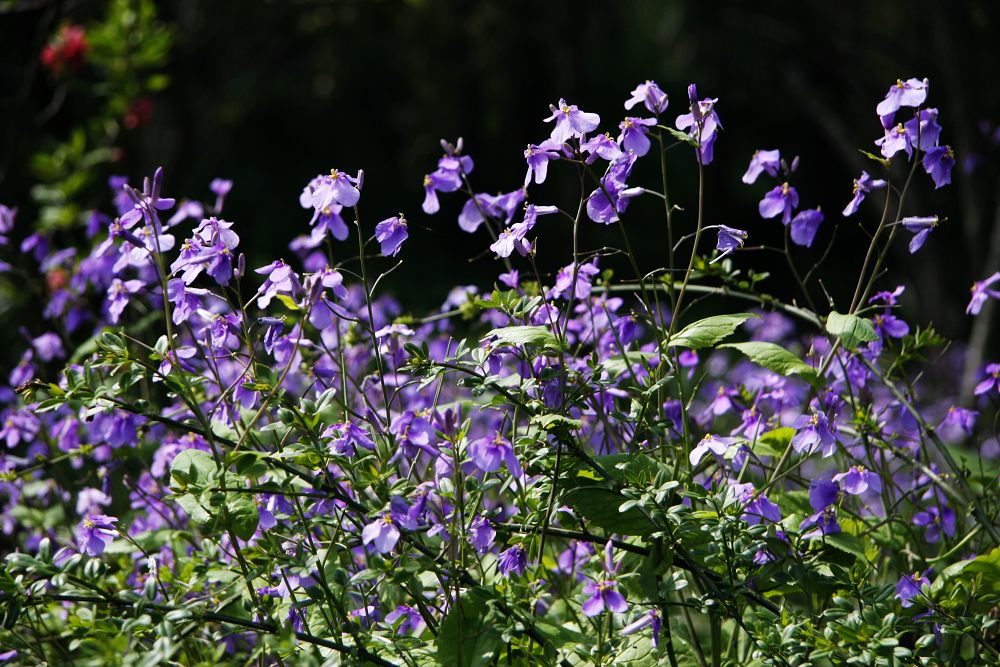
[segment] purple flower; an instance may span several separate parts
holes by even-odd
[[[617,584],[615,580],[602,580],[595,582],[589,582],[584,588],[584,593],[591,596],[582,605],[583,613],[588,617],[596,616],[606,610],[615,613],[625,613],[628,607],[626,599],[617,590]]]
[[[840,487],[836,482],[828,480],[814,480],[810,482],[809,491],[809,502],[814,511],[818,512],[824,510],[834,504],[837,500],[840,494]]]
[[[631,93],[632,97],[624,103],[624,108],[629,111],[637,104],[641,102],[652,113],[659,115],[668,108],[668,98],[666,93],[662,91],[655,82],[648,80],[643,83],[638,85]]]
[[[813,529],[801,535],[802,539],[813,539],[822,536],[840,533],[842,529],[839,524],[836,517],[836,507],[830,506],[811,515],[800,523],[799,530],[806,530],[808,527]]]
[[[15,218],[17,213],[17,209],[0,204],[0,245],[5,245],[9,242],[7,235],[13,230]]]
[[[800,453],[804,451],[809,455],[821,447],[824,458],[831,456],[835,452],[836,442],[835,435],[830,428],[826,414],[821,412],[816,412],[808,416],[804,415],[795,422],[794,426],[797,430],[790,443],[794,451]]]
[[[714,159],[714,143],[717,137],[718,130],[722,127],[714,107],[718,100],[717,98],[706,98],[699,101],[695,84],[689,84],[688,91],[690,113],[678,116],[675,122],[676,127],[681,130],[686,130],[698,146],[701,165],[709,165]]]
[[[576,281],[573,285],[574,264],[570,264],[562,268],[557,274],[555,283],[549,294],[549,298],[556,298],[572,290],[573,296],[577,299],[585,299],[590,295],[592,287],[591,283],[593,278],[600,273],[595,260],[580,265],[576,272]]]
[[[57,358],[61,358],[65,356],[65,352],[60,338],[56,333],[48,332],[32,340],[32,346],[42,361],[47,362]]]
[[[951,406],[939,426],[947,426],[956,427],[967,435],[971,435],[974,429],[975,423],[979,413],[978,412],[955,406]]]
[[[627,117],[618,125],[621,130],[618,140],[624,150],[634,152],[637,157],[641,157],[648,153],[650,146],[650,141],[647,136],[649,128],[656,125],[656,120],[652,118]]]
[[[872,179],[867,171],[863,171],[860,177],[854,180],[853,191],[853,197],[843,211],[843,216],[848,217],[854,214],[858,209],[866,194],[872,190],[884,188],[887,184],[885,180],[881,179]]]
[[[404,241],[408,238],[407,222],[401,213],[400,215],[386,219],[376,225],[375,236],[376,240],[381,244],[381,251],[384,256],[394,256],[398,254]]]
[[[470,458],[477,468],[485,472],[493,472],[498,470],[504,462],[511,474],[518,478],[522,477],[523,472],[511,445],[498,431],[493,437],[486,437],[475,440],[469,444],[468,451]]]
[[[633,151],[621,155],[610,163],[606,172],[601,181],[602,186],[594,190],[589,196],[587,202],[587,213],[591,220],[605,224],[611,224],[619,220],[619,214],[625,211],[631,198],[643,192],[643,188],[627,188],[626,181],[631,173],[637,156]]]
[[[807,209],[799,212],[791,221],[791,231],[790,236],[792,241],[798,245],[806,247],[811,247],[819,226],[823,222],[824,217],[819,207],[815,209]]]
[[[447,154],[438,160],[438,169],[425,176],[423,184],[425,191],[425,199],[422,206],[425,213],[434,215],[439,209],[439,204],[436,192],[454,192],[461,187],[463,180],[463,175],[469,174],[473,168],[472,158],[468,156],[458,156]]]
[[[762,172],[766,172],[774,178],[778,175],[780,168],[780,151],[776,149],[774,150],[758,150],[754,152],[747,170],[743,176],[742,181],[747,184],[751,184],[755,182]]]
[[[930,232],[939,225],[939,216],[926,216],[922,217],[912,216],[901,219],[900,223],[909,231],[914,234],[909,244],[909,251],[912,255],[921,248]]]
[[[548,138],[539,145],[529,144],[523,153],[527,164],[527,170],[523,186],[527,187],[533,176],[536,184],[541,184],[546,180],[548,162],[552,160],[558,160],[560,156],[558,148],[562,145]]]
[[[118,532],[115,523],[117,518],[101,514],[87,515],[81,522],[77,528],[76,534],[79,547],[85,553],[92,556],[97,556],[103,553],[107,545],[113,542]]]
[[[580,111],[577,106],[568,104],[564,99],[560,98],[558,106],[550,105],[552,115],[545,120],[545,122],[555,121],[555,125],[550,136],[552,140],[558,144],[562,144],[572,137],[580,138],[586,133],[595,130],[600,122],[600,118],[598,114]]]
[[[396,627],[396,632],[401,635],[408,634],[416,634],[420,632],[423,627],[424,622],[419,610],[405,605],[401,605],[385,616],[385,622],[394,625],[401,619],[403,620]]]
[[[922,109],[909,121],[905,125],[912,146],[922,151],[926,151],[936,146],[940,138],[941,128],[937,122],[938,110],[934,108]],[[919,147],[916,143],[919,134]]]
[[[887,335],[893,338],[901,338],[909,333],[909,327],[906,322],[894,316],[888,308],[881,314],[875,314],[873,318],[876,331],[881,335]]]
[[[525,571],[527,564],[527,551],[523,544],[518,543],[500,554],[497,567],[500,573],[509,577],[512,573],[515,575],[520,575]]]
[[[25,408],[8,414],[4,420],[3,427],[0,431],[0,439],[5,442],[8,448],[12,448],[23,442],[29,443],[33,441],[40,427],[40,423],[37,417],[30,411]]]
[[[131,295],[136,293],[144,287],[144,283],[139,280],[132,280],[124,281],[115,277],[107,291],[107,299],[108,311],[111,317],[111,323],[116,325],[125,308],[129,303]]]
[[[978,315],[987,299],[989,297],[1000,299],[1000,292],[995,289],[989,289],[993,284],[1000,280],[1000,270],[985,279],[981,281],[975,281],[970,291],[972,295],[965,313],[972,315]]]
[[[986,393],[994,388],[1000,391],[1000,363],[991,363],[986,366],[984,370],[986,376],[984,380],[977,384],[974,390],[974,394],[978,396]]]
[[[847,472],[837,474],[833,476],[832,481],[839,483],[845,492],[854,495],[860,495],[869,490],[878,493],[882,491],[882,484],[881,479],[877,473],[869,470],[860,465],[852,466]]]
[[[901,602],[902,607],[907,608],[915,604],[914,599],[922,594],[921,589],[926,585],[930,584],[929,579],[919,573],[914,573],[911,575],[903,575],[900,579],[895,588],[895,595]]]
[[[768,219],[781,215],[783,224],[788,224],[791,220],[793,210],[799,205],[799,198],[796,189],[786,182],[770,190],[759,203],[759,213],[763,218]]]
[[[748,235],[748,232],[723,225],[718,225],[718,232],[716,250],[721,253],[714,261],[718,260],[730,253],[734,250],[743,246],[744,242]]]
[[[889,89],[883,101],[878,104],[876,111],[879,116],[887,116],[896,112],[901,106],[918,107],[926,100],[929,83],[927,78],[921,80],[912,78],[904,82],[900,79]]]
[[[918,526],[925,527],[925,538],[928,543],[933,544],[939,542],[942,533],[950,538],[954,536],[956,531],[956,516],[954,510],[946,506],[931,505],[927,510],[916,513],[913,517],[913,523]]]
[[[496,532],[489,520],[482,516],[478,516],[470,523],[468,540],[479,554],[484,554],[491,548],[496,536]]]
[[[951,173],[955,163],[955,154],[950,146],[935,146],[928,149],[925,154],[922,161],[923,168],[931,177],[937,189],[951,183]]]
[[[339,455],[354,456],[357,446],[370,450],[375,450],[375,445],[364,429],[352,423],[346,422],[329,425],[322,433],[322,437],[330,438],[329,449],[335,454]]]
[[[120,224],[126,229],[130,229],[141,220],[153,227],[158,233],[160,225],[155,211],[171,209],[175,203],[175,199],[159,197],[163,174],[163,168],[158,167],[151,182],[149,178],[144,179],[143,191],[139,192],[133,189],[125,183],[120,186],[133,204],[132,208],[121,213],[120,218]]]
[[[374,544],[376,552],[382,554],[390,552],[395,546],[400,537],[400,532],[398,528],[395,524],[391,514],[383,514],[370,523],[365,526],[362,532],[362,540],[364,545]]]

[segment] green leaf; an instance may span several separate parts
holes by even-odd
[[[828,316],[826,324],[826,330],[839,338],[846,349],[854,349],[862,342],[870,342],[879,339],[871,320],[851,314],[842,314],[835,311]]]
[[[697,141],[692,137],[686,133],[670,127],[660,125],[659,128],[664,130],[679,141],[689,144],[693,146],[697,146]]]
[[[259,521],[259,511],[252,497],[247,494],[240,493],[230,495],[226,503],[232,529],[235,535],[242,540],[248,540],[255,534]]]
[[[208,523],[212,520],[212,515],[206,507],[207,503],[203,503],[201,497],[188,493],[176,497],[175,500],[191,518],[197,524],[204,525]]]
[[[766,432],[759,436],[752,446],[753,453],[759,456],[765,456],[778,457],[782,456],[796,432],[794,428],[788,427],[783,427]]]
[[[871,160],[876,162],[880,164],[885,167],[889,167],[889,160],[882,157],[866,151],[859,149],[859,152]]]
[[[841,533],[829,534],[824,536],[823,541],[839,550],[852,555],[862,561],[866,560],[866,555],[864,546],[858,536],[843,532]]]
[[[217,469],[216,463],[209,452],[197,449],[189,449],[181,451],[174,459],[170,468],[171,477],[180,483],[181,487],[196,490],[201,490],[209,487]]]
[[[599,486],[581,486],[564,493],[563,501],[594,525],[608,531],[624,535],[648,535],[656,531],[656,527],[645,514],[636,507],[632,507],[622,513],[618,509],[627,499],[611,489]]]
[[[538,426],[547,431],[556,431],[563,428],[571,430],[576,430],[582,427],[582,420],[573,419],[557,414],[548,413],[550,414],[541,414],[531,417],[530,423]]]
[[[751,313],[734,314],[714,316],[700,320],[688,325],[670,339],[669,345],[694,349],[700,349],[714,346],[734,332],[736,328],[749,319],[757,316]]]
[[[501,625],[496,619],[481,591],[473,590],[462,595],[441,624],[437,640],[437,657],[440,664],[446,667],[485,667],[492,664],[495,657],[503,646]]]
[[[531,346],[556,349],[562,349],[560,342],[551,332],[548,328],[541,326],[512,326],[490,330],[486,338],[496,337],[494,345]]]
[[[754,342],[723,344],[718,347],[723,348],[732,348],[742,353],[755,363],[769,370],[785,376],[798,375],[816,387],[822,387],[822,382],[815,369],[807,364],[794,354],[786,349],[774,343],[756,341]]]

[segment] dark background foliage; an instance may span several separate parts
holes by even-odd
[[[440,154],[438,139],[462,137],[477,162],[473,187],[492,192],[517,188],[524,177],[523,147],[548,135],[548,106],[561,96],[602,117],[602,128],[615,130],[630,90],[643,79],[655,79],[671,96],[670,120],[686,110],[685,87],[697,81],[701,95],[716,97],[724,128],[707,179],[707,221],[751,230],[750,244],[780,242],[780,224],[759,219],[755,205],[770,185],[743,186],[739,179],[754,149],[770,147],[803,159],[795,179],[804,207],[821,206],[828,218],[804,263],[817,260],[836,227],[838,243],[825,268],[825,286],[836,300],[848,299],[868,241],[854,218],[845,221],[839,213],[851,194],[851,180],[863,169],[879,168],[858,153],[882,133],[873,107],[897,77],[926,76],[931,80],[930,103],[942,109],[943,142],[953,144],[961,162],[976,165],[970,174],[957,167],[952,187],[934,192],[924,174],[907,214],[949,217],[919,254],[911,258],[901,243],[891,276],[917,294],[907,302],[951,337],[971,333],[963,311],[969,284],[1000,267],[1000,237],[992,124],[1000,119],[996,30],[1000,7],[986,0],[963,2],[697,2],[586,2],[563,0],[483,3],[449,0],[238,1],[175,0],[158,4],[161,19],[175,28],[175,43],[165,70],[172,83],[154,98],[149,124],[123,134],[121,159],[110,172],[129,174],[134,183],[158,165],[166,167],[166,193],[208,197],[207,184],[216,175],[236,180],[224,217],[236,221],[254,267],[284,254],[290,238],[306,230],[309,214],[298,207],[297,196],[310,177],[334,167],[367,172],[361,212],[366,226],[401,211],[410,221],[411,239],[390,285],[414,313],[437,306],[454,283],[489,284],[502,269],[488,254],[468,263],[489,245],[485,235],[468,237],[454,223],[464,197],[445,195],[439,216],[423,215],[421,180]],[[81,111],[38,66],[38,51],[61,22],[101,16],[102,2],[0,2],[0,112],[3,126],[0,201],[22,206],[21,223],[30,219],[28,155],[38,148],[40,136],[60,134]],[[657,201],[637,201],[625,220],[644,269],[662,265],[665,240]],[[685,147],[669,155],[672,196],[685,210],[680,223],[694,225],[696,171]],[[556,168],[551,182],[531,192],[536,204],[573,202],[579,189],[574,175]],[[568,260],[568,229],[543,231],[539,251],[547,271]],[[787,270],[766,253],[736,259],[773,270],[763,288],[777,294],[791,294]],[[587,224],[584,248],[619,242],[616,230]],[[992,304],[973,333],[974,345],[988,346]],[[641,163],[635,181],[657,182],[659,165]],[[874,196],[862,211],[871,227],[876,222],[882,201]],[[107,209],[106,191],[96,189],[93,205]]]

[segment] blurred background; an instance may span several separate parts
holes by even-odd
[[[666,120],[687,112],[686,85],[696,81],[702,96],[715,97],[724,129],[707,173],[706,222],[750,230],[749,245],[781,242],[781,224],[760,219],[756,204],[772,184],[745,185],[739,181],[754,150],[779,148],[785,157],[802,157],[794,180],[803,208],[821,206],[827,217],[813,248],[798,255],[804,268],[818,261],[836,229],[837,242],[820,275],[836,303],[849,300],[868,240],[859,220],[873,230],[885,199],[873,195],[856,218],[840,216],[860,171],[881,169],[862,155],[882,133],[874,108],[896,78],[927,77],[931,83],[928,104],[941,109],[942,138],[959,156],[951,186],[936,191],[921,169],[904,214],[947,217],[920,252],[911,257],[900,240],[883,286],[907,285],[906,314],[931,323],[948,337],[969,338],[978,358],[999,355],[992,303],[977,320],[964,316],[971,283],[1000,269],[997,149],[1000,138],[1000,53],[995,44],[1000,7],[996,2],[754,2],[545,0],[485,3],[456,0],[169,1],[0,0],[0,203],[20,208],[12,249],[39,224],[55,245],[81,235],[90,209],[112,212],[107,177],[121,173],[137,185],[160,164],[166,169],[165,194],[209,200],[208,183],[217,176],[235,181],[223,217],[236,222],[251,267],[289,256],[288,241],[307,230],[310,214],[298,205],[298,195],[311,177],[334,168],[367,173],[360,210],[366,226],[403,211],[411,227],[401,266],[385,284],[416,315],[436,308],[457,283],[489,287],[503,268],[487,251],[486,234],[466,235],[454,221],[466,197],[442,194],[442,212],[432,217],[421,212],[423,175],[435,169],[441,138],[461,138],[477,165],[471,179],[475,190],[494,193],[519,188],[525,175],[524,146],[548,137],[548,105],[562,97],[602,117],[602,128],[615,134],[631,89],[652,78],[671,96]],[[624,220],[645,271],[664,264],[665,241],[661,202],[636,200]],[[680,146],[667,156],[672,199],[683,209],[676,224],[694,229],[697,171],[690,149]],[[736,264],[772,272],[761,289],[786,299],[795,294],[782,257],[759,252],[736,254]],[[580,195],[574,173],[555,164],[545,185],[530,190],[533,203],[573,206]],[[545,272],[569,263],[569,229],[555,222],[540,233],[539,252]],[[30,324],[39,315],[15,277],[0,303],[5,324]],[[617,229],[586,223],[582,248],[620,244]],[[657,185],[660,167],[653,155],[640,162],[630,183]],[[17,337],[16,326],[4,326],[2,343]],[[619,276],[633,277],[611,261]]]

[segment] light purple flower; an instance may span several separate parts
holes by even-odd
[[[691,83],[688,87],[689,113],[678,116],[675,122],[676,127],[681,130],[687,130],[689,135],[698,145],[700,164],[709,165],[714,159],[714,143],[717,137],[718,130],[722,127],[715,109],[718,98],[706,98],[699,101],[696,85]]]
[[[796,189],[786,182],[770,190],[759,203],[759,214],[766,219],[773,218],[781,214],[783,224],[787,224],[791,221],[792,213],[799,203],[799,198]]]
[[[659,115],[668,108],[668,98],[666,93],[662,91],[656,83],[647,79],[644,83],[638,85],[631,93],[632,97],[624,103],[624,109],[631,110],[637,103],[643,103],[649,112]]]
[[[76,534],[78,545],[82,551],[88,555],[95,556],[102,554],[107,546],[114,541],[118,533],[116,526],[117,518],[101,514],[86,515],[77,528]]]
[[[111,317],[111,323],[116,325],[125,308],[129,303],[131,295],[136,293],[144,287],[144,283],[139,280],[131,280],[125,281],[115,278],[108,289],[107,296],[108,311]]]
[[[736,438],[718,436],[711,434],[707,434],[689,454],[689,460],[692,466],[697,466],[706,453],[711,452],[720,457],[724,455],[729,448],[736,442]]]
[[[908,231],[914,234],[909,244],[909,251],[912,255],[921,248],[930,232],[938,226],[939,222],[938,216],[926,216],[922,217],[914,216],[902,218],[900,222]]]
[[[580,111],[577,106],[568,104],[564,99],[560,98],[558,106],[550,105],[552,115],[544,120],[547,122],[555,121],[555,125],[550,136],[552,140],[558,144],[562,144],[572,137],[580,138],[586,133],[595,130],[599,124],[600,118],[598,114]]]
[[[273,297],[279,294],[284,294],[292,297],[302,289],[297,276],[290,266],[282,260],[275,260],[272,264],[256,269],[256,273],[267,276],[266,281],[258,291],[258,308],[266,309]]]
[[[661,622],[658,609],[653,609],[639,617],[636,621],[622,628],[619,632],[619,636],[628,636],[645,628],[652,626],[652,646],[657,647],[658,645]]]
[[[875,144],[881,148],[882,155],[886,158],[890,158],[900,151],[904,151],[908,157],[912,156],[913,142],[915,138],[904,124],[900,123],[893,127],[887,128],[883,137],[875,141]]]
[[[993,284],[1000,280],[1000,270],[985,279],[981,281],[975,281],[970,291],[972,295],[966,310],[966,314],[975,315],[979,314],[988,297],[1000,299],[1000,292],[995,289],[989,289]]]
[[[776,149],[774,150],[758,150],[754,152],[747,170],[743,176],[742,181],[747,184],[751,184],[755,182],[761,173],[765,172],[774,178],[778,175],[780,168],[780,151]]]
[[[1000,392],[1000,363],[991,363],[986,366],[984,370],[986,377],[974,388],[974,394],[978,396],[986,393],[992,389],[996,389]]]
[[[887,183],[884,179],[872,179],[867,171],[863,171],[860,177],[854,180],[853,191],[853,197],[843,211],[843,216],[848,217],[854,214],[858,209],[866,194],[875,189],[880,189],[886,187]]]
[[[621,157],[624,153],[618,142],[611,137],[608,133],[596,135],[581,144],[580,148],[582,152],[588,153],[588,157],[585,160],[586,164],[593,164],[598,157],[608,161],[613,161]]]
[[[32,346],[42,361],[47,362],[57,358],[61,358],[65,356],[65,352],[60,338],[55,332],[47,332],[32,340]]]
[[[743,246],[744,242],[748,235],[748,232],[723,225],[718,225],[718,232],[716,250],[722,253],[712,262],[717,261],[730,253],[734,250]]]
[[[403,243],[408,237],[407,222],[401,213],[400,215],[385,219],[376,225],[375,236],[376,240],[381,244],[381,252],[386,257],[398,255]]]
[[[221,212],[225,198],[231,190],[234,181],[220,178],[214,178],[209,185],[209,189],[216,195],[216,199],[214,209],[216,213]]]
[[[896,112],[901,106],[918,107],[926,100],[929,83],[927,78],[922,80],[911,78],[904,82],[900,79],[889,89],[883,101],[878,104],[876,111],[879,116],[887,116]]]
[[[561,144],[551,139],[547,139],[539,144],[529,144],[523,153],[527,164],[527,170],[524,182],[526,188],[534,176],[535,184],[541,184],[546,180],[548,163],[552,160],[558,160],[560,156],[559,149]]]
[[[395,524],[391,514],[383,514],[370,523],[365,526],[362,532],[362,540],[364,545],[374,544],[376,552],[382,554],[390,552],[395,546],[400,537],[400,533],[399,529]]]

